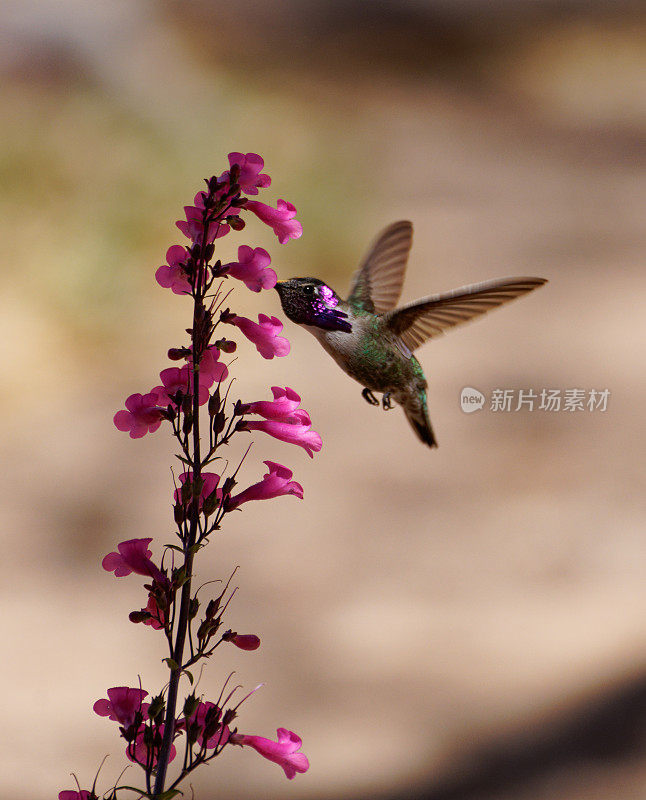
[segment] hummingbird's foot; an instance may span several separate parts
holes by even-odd
[[[364,398],[370,405],[377,406],[379,405],[379,401],[377,397],[367,388],[362,389],[362,395]]]
[[[393,404],[391,400],[391,396],[390,392],[385,392],[382,398],[382,406],[384,410],[389,410],[393,408]]]

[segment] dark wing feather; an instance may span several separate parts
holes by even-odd
[[[522,295],[546,283],[546,279],[531,277],[515,277],[498,279],[462,287],[446,293],[427,297],[391,311],[384,315],[385,320],[393,332],[400,336],[405,345],[412,351],[429,339],[442,334],[445,330],[466,322]]]
[[[348,303],[367,311],[379,314],[394,308],[399,300],[409,253],[412,243],[412,223],[408,221],[400,221],[392,224],[382,231],[367,253],[353,277]]]

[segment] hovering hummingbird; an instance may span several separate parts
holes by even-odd
[[[397,308],[412,240],[412,224],[408,221],[398,221],[385,228],[372,245],[354,275],[348,299],[343,301],[325,282],[313,277],[295,278],[275,284],[284,312],[289,319],[309,330],[345,372],[364,386],[362,396],[372,405],[380,405],[374,392],[383,393],[381,404],[385,410],[392,408],[392,401],[402,406],[408,420],[420,440],[431,448],[437,445],[428,414],[426,391],[428,385],[421,366],[412,352],[429,339],[441,335],[447,329],[463,323],[544,284],[546,279],[533,277],[502,278],[465,286],[446,293],[428,296]]]

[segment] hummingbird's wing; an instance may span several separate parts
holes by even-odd
[[[442,334],[447,329],[468,321],[524,294],[546,283],[546,279],[531,277],[516,277],[492,280],[459,288],[443,294],[429,296],[384,314],[384,320],[393,332],[399,336],[408,349],[412,351],[429,339]]]
[[[348,302],[352,305],[368,312],[379,314],[394,308],[399,300],[409,253],[412,243],[412,223],[408,221],[398,221],[390,225],[382,231],[370,248],[353,277]]]

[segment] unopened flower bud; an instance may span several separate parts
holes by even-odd
[[[210,397],[208,403],[208,414],[212,417],[219,412],[221,404],[221,399],[219,389],[219,385]]]
[[[236,351],[237,345],[235,341],[229,340],[223,338],[216,341],[215,344],[221,351],[230,354]]]
[[[186,480],[182,485],[180,494],[182,505],[186,506],[192,497],[192,484],[190,480]]]
[[[226,218],[227,222],[233,230],[238,231],[243,230],[246,224],[244,220],[238,216],[231,215]]]
[[[186,517],[185,511],[182,505],[177,503],[173,506],[174,520],[176,524],[181,525],[185,521]]]
[[[197,697],[192,693],[186,697],[183,707],[183,714],[186,718],[190,718],[194,714],[197,709],[199,705],[199,701]]]
[[[149,718],[155,721],[159,720],[163,714],[165,709],[165,703],[163,695],[159,695],[153,698],[148,710],[148,714]]]
[[[225,479],[222,488],[222,492],[223,496],[227,496],[231,493],[237,482],[234,477],[230,476]]]
[[[251,634],[239,634],[228,629],[222,636],[222,641],[230,642],[242,650],[252,651],[258,649],[261,643],[258,636]]]
[[[196,597],[191,598],[189,606],[189,611],[188,615],[189,619],[194,619],[198,612],[200,604]]]
[[[216,614],[220,604],[219,599],[211,599],[207,605],[206,611],[205,613],[206,619],[212,619]]]
[[[186,348],[170,348],[167,354],[168,358],[173,361],[178,361],[183,359],[191,352]]]
[[[142,609],[143,610],[138,611],[134,611],[130,612],[129,616],[129,620],[134,623],[140,623],[145,622],[153,616],[149,612]]]
[[[204,500],[202,508],[203,513],[207,517],[214,513],[214,512],[219,505],[219,500],[217,496],[217,491],[214,491]]]
[[[221,411],[215,415],[213,419],[213,429],[216,434],[222,433],[226,423],[226,418],[224,412]]]
[[[193,427],[193,416],[191,413],[185,414],[184,419],[182,425],[182,430],[184,434],[189,434]]]
[[[206,246],[205,251],[205,260],[208,262],[212,257],[213,256],[215,247],[213,243],[211,243]]]

